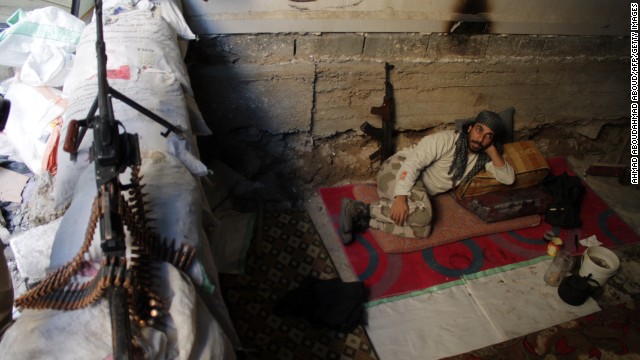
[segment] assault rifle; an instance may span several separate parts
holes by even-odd
[[[102,0],[95,0],[95,13],[98,93],[85,120],[73,120],[69,123],[63,149],[71,154],[71,159],[76,161],[78,148],[88,127],[93,130],[93,143],[89,153],[94,162],[100,212],[100,224],[101,246],[105,258],[112,259],[110,265],[126,269],[126,248],[121,205],[121,191],[128,188],[120,183],[118,176],[129,167],[139,166],[141,162],[138,138],[137,134],[130,134],[125,131],[120,132],[121,123],[114,118],[112,103],[112,97],[120,100],[165,127],[167,132],[162,133],[165,137],[172,131],[180,138],[184,138],[183,131],[109,86],[107,79],[107,63],[106,48],[103,35]],[[118,359],[132,359],[130,312],[127,289],[116,282],[114,286],[107,287],[105,296],[109,299],[113,346],[113,358]],[[96,110],[100,111],[96,117]]]
[[[381,115],[382,124],[381,128],[377,128],[365,121],[360,127],[363,132],[379,141],[379,148],[369,156],[371,161],[380,156],[381,163],[393,154],[394,150],[393,141],[393,124],[395,121],[395,103],[393,95],[393,87],[389,79],[390,71],[394,66],[385,61],[385,94],[382,105],[378,107],[371,107],[370,114]]]

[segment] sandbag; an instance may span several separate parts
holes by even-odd
[[[84,22],[59,8],[51,6],[27,12],[20,10],[16,11],[6,22],[11,26],[0,34],[0,65],[15,67],[21,67],[32,52],[44,46],[52,46],[69,53],[74,53],[82,31],[85,26]]]
[[[59,131],[62,121],[62,116],[66,109],[67,104],[60,91],[54,88],[41,86],[37,87],[31,86],[18,81],[13,81],[5,97],[11,101],[11,108],[5,129],[3,132],[18,151],[20,158],[34,174],[38,175],[48,170],[56,169],[56,158],[50,156],[58,141]]]

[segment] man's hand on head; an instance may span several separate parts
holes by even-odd
[[[485,148],[485,151],[490,158],[491,158],[496,155],[498,155],[498,153],[497,149],[493,143],[490,144],[490,145]]]
[[[485,153],[488,155],[492,162],[494,166],[500,168],[504,166],[505,166],[505,161],[501,154],[498,151],[494,144],[493,143],[486,148],[485,149]]]

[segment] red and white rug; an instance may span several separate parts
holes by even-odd
[[[515,225],[512,230],[501,229],[487,235],[477,236],[477,227],[469,226],[469,222],[462,222],[455,216],[443,220],[452,222],[450,226],[466,229],[468,236],[457,234],[459,238],[452,242],[427,246],[419,250],[401,253],[389,253],[380,245],[389,239],[370,231],[361,234],[350,244],[342,247],[351,265],[360,280],[364,281],[371,294],[371,301],[400,295],[409,296],[412,292],[440,286],[445,288],[447,283],[458,280],[464,276],[499,267],[504,267],[546,255],[547,242],[543,240],[544,233],[549,230],[556,232],[566,243],[565,248],[576,255],[583,250],[575,247],[574,237],[581,239],[594,235],[605,247],[612,248],[620,245],[640,242],[640,237],[585,183],[586,192],[583,198],[581,212],[582,228],[571,230],[555,228],[543,221],[538,226],[523,228],[522,224]],[[363,188],[361,184],[320,189],[320,193],[335,230],[338,231],[340,205],[342,197],[357,198]],[[566,171],[570,175],[576,175],[562,156],[547,159],[554,176]]]

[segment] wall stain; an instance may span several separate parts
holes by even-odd
[[[454,16],[454,20],[449,22],[446,27],[445,32],[453,34],[482,34],[490,32],[492,24],[487,15],[491,10],[489,5],[488,0],[459,0],[452,10]]]

